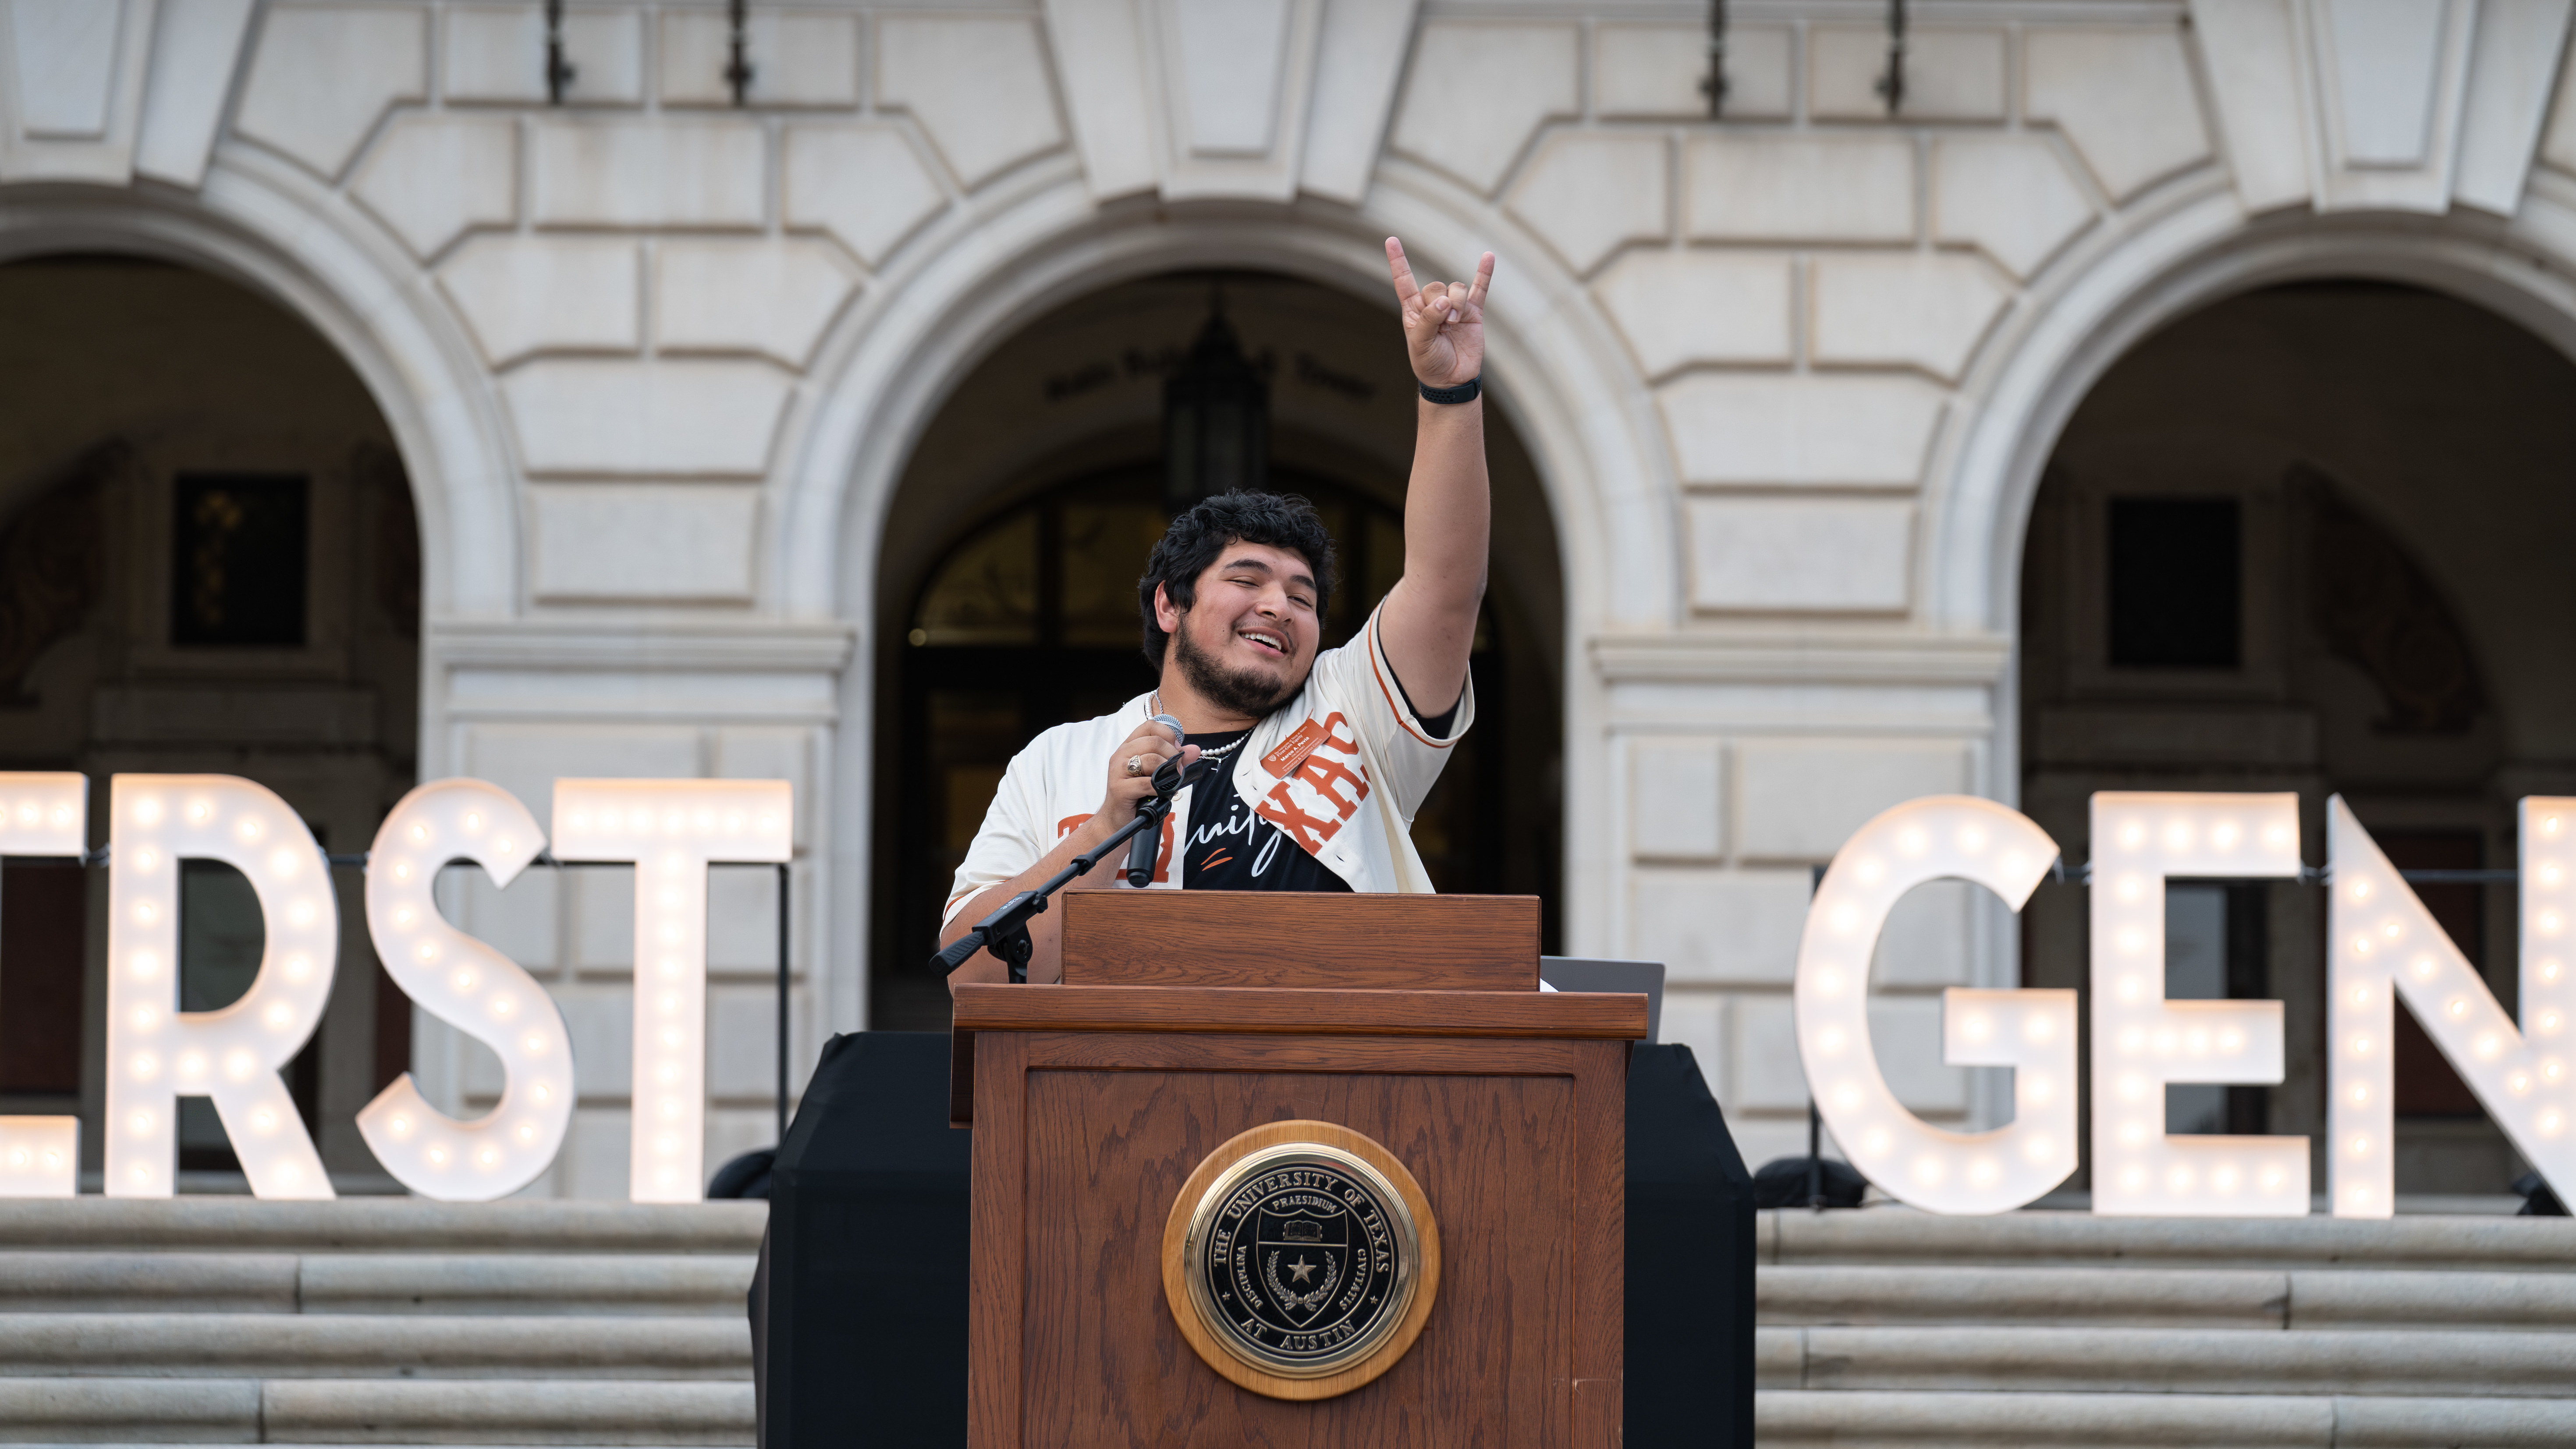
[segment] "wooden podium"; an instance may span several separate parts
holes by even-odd
[[[1538,992],[1535,898],[1110,891],[1064,894],[1063,985],[965,984],[956,989],[951,1112],[974,1127],[969,1442],[976,1449],[1088,1446],[1455,1444],[1608,1448],[1621,1431],[1626,1055],[1647,1028],[1644,996]],[[1373,1359],[1341,1370],[1279,1369],[1221,1341],[1238,1316],[1254,1352],[1335,1351],[1260,1320],[1372,1310],[1371,1262],[1421,1271]],[[1298,1195],[1294,1163],[1237,1191],[1218,1169],[1255,1170],[1287,1140],[1357,1153],[1331,1193]],[[1182,1283],[1201,1262],[1209,1296],[1278,1300],[1191,1312]],[[1396,1190],[1378,1216],[1355,1174]],[[1422,1217],[1418,1244],[1379,1226]]]

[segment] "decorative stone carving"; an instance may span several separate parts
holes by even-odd
[[[130,176],[150,34],[152,7],[137,0],[16,0],[0,12],[0,56],[9,62],[0,79],[0,180],[58,179],[123,184]]]
[[[2485,5],[2360,4],[2323,0],[2192,0],[2190,14],[2241,199],[2257,212],[2308,201],[2318,210],[2378,209],[2441,213],[2457,203],[2504,215],[2516,214],[2561,63],[2571,14],[2568,0],[2490,0]],[[2556,161],[2569,120],[2563,99],[2543,152]]]
[[[1047,0],[1048,39],[1091,193],[1100,199],[1156,188],[1166,198],[1227,196],[1286,201],[1302,190],[1356,205],[1368,188],[1411,33],[1417,0]]]
[[[134,161],[136,173],[193,189],[202,182],[232,83],[253,7],[253,0],[160,0]]]

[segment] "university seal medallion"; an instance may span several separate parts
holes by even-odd
[[[1411,1345],[1436,1295],[1439,1243],[1426,1198],[1403,1165],[1375,1141],[1336,1124],[1309,1121],[1271,1124],[1236,1137],[1205,1159],[1174,1203],[1165,1238],[1165,1280],[1174,1316],[1202,1358],[1233,1382],[1276,1397],[1314,1399],[1347,1392],[1387,1371]]]

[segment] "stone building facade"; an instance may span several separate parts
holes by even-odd
[[[326,343],[370,398],[418,513],[417,686],[382,687],[415,778],[487,777],[542,813],[557,775],[786,777],[797,789],[795,1057],[870,1021],[877,881],[909,844],[885,824],[890,687],[910,580],[1044,461],[1150,419],[1152,389],[1102,388],[1091,415],[1045,413],[1047,316],[1175,273],[1261,273],[1383,309],[1382,236],[1398,233],[1432,276],[1498,252],[1489,391],[1526,471],[1530,576],[1533,709],[1550,714],[1562,761],[1497,776],[1560,811],[1550,895],[1564,951],[1667,961],[1666,1036],[1693,1045],[1753,1161],[1803,1147],[1806,1107],[1786,992],[1812,868],[1877,809],[1928,792],[2021,800],[2047,721],[2025,709],[2024,555],[2052,453],[2094,386],[2153,334],[2228,297],[2320,278],[2396,284],[2466,302],[2562,355],[2576,350],[2576,112],[2565,0],[1917,0],[1893,115],[1884,10],[1855,0],[1739,0],[1728,6],[1725,109],[1709,118],[1706,7],[1658,0],[1072,0],[750,6],[747,93],[732,96],[723,5],[571,2],[559,34],[570,83],[549,98],[545,8],[496,0],[0,0],[0,262],[129,256],[172,264],[259,296]],[[549,981],[573,1021],[585,1107],[546,1192],[616,1196],[625,1180],[626,886],[600,872],[461,898],[467,923]],[[1939,988],[2021,981],[2026,935],[1993,904],[1931,890],[1908,904],[1879,966],[1880,1053],[1892,1083],[1927,1117],[1991,1124],[2009,1095],[1938,1060]],[[770,1140],[768,878],[718,881],[710,1158]],[[2490,669],[2494,746],[2454,789],[2478,804],[2562,772],[2548,700]],[[198,681],[153,706],[312,712],[345,684]],[[423,1023],[410,1062],[432,1096],[462,1104],[493,1088],[449,1032]],[[15,518],[70,461],[71,438],[11,458],[0,515]],[[1403,439],[1332,421],[1320,382],[1309,432],[1401,469]],[[9,765],[160,758],[69,736],[10,749]],[[2149,779],[2171,758],[2102,745],[2095,780]],[[2248,747],[2222,732],[2182,751],[2205,784]],[[74,330],[44,335],[2,417],[44,395],[42,356]],[[37,696],[88,668],[44,656],[25,675]],[[2306,784],[2326,779],[2277,730],[2261,739]],[[1283,377],[1344,376],[1328,338]],[[359,1073],[323,1115],[343,1122],[372,1089]],[[927,473],[917,454],[942,437],[962,463]],[[2080,860],[2080,811],[2045,820]],[[2081,937],[2036,923],[2030,950]]]

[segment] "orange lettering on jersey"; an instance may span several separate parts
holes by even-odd
[[[1357,737],[1341,713],[1327,716],[1301,761],[1271,789],[1254,812],[1273,823],[1310,854],[1321,851],[1370,793],[1365,771],[1359,762]],[[1315,725],[1311,720],[1298,733]]]
[[[1310,854],[1318,853],[1339,829],[1343,819],[1337,816],[1318,817],[1305,814],[1290,795],[1290,781],[1283,781],[1255,807],[1255,814],[1275,825],[1295,843]]]
[[[1275,777],[1286,778],[1326,739],[1326,731],[1311,718],[1303,722],[1261,761],[1262,766]]]
[[[1158,884],[1167,883],[1170,878],[1170,866],[1176,841],[1175,822],[1173,815],[1167,814],[1162,822],[1160,837],[1160,848],[1152,881]],[[1059,842],[1092,817],[1089,813],[1065,817],[1058,824],[1057,831]],[[1122,852],[1118,857],[1122,870],[1124,857]]]
[[[1346,765],[1331,752],[1318,750],[1297,772],[1298,777],[1305,780],[1335,805],[1346,819],[1369,792],[1364,774],[1352,765]],[[1338,786],[1347,783],[1350,792],[1346,797]]]

